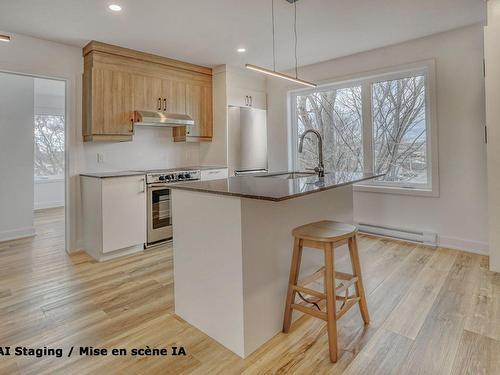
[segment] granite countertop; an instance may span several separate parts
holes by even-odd
[[[149,170],[135,170],[133,171],[119,171],[99,172],[95,172],[81,173],[80,176],[99,178],[103,178],[122,177],[132,176],[143,175],[149,172]],[[194,170],[205,170],[224,169],[228,166],[188,166],[187,167],[156,169],[157,170],[166,171],[166,172],[170,171],[187,170],[185,171]]]
[[[114,171],[112,172],[105,172],[85,173],[81,173],[80,176],[99,178],[125,177],[130,176],[144,175],[146,173],[143,171]]]
[[[238,176],[225,179],[206,181],[198,181],[172,184],[168,188],[175,189],[186,190],[212,194],[234,196],[255,199],[274,201],[281,201],[301,196],[335,188],[382,176],[381,174],[365,173],[331,172],[333,173],[326,173],[324,178],[319,178],[315,175],[305,177],[290,179],[281,178],[276,176],[279,173],[264,174],[249,176]]]

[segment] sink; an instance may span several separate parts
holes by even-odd
[[[285,179],[295,179],[307,177],[315,176],[318,174],[315,172],[287,172],[283,173],[274,173],[265,175],[257,176],[255,177],[262,177],[267,178],[271,177]]]

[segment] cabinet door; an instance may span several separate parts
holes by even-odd
[[[254,108],[261,109],[267,109],[267,98],[266,94],[261,92],[255,91],[250,91],[248,92],[249,100],[249,106]]]
[[[131,74],[124,72],[95,68],[92,73],[92,83],[93,89],[92,104],[92,134],[105,135],[129,135],[133,133],[133,113],[134,109],[133,92],[133,78]]]
[[[163,79],[162,82],[162,109],[167,112],[171,113],[184,114],[186,113],[186,84],[181,81]]]
[[[163,107],[162,80],[158,78],[148,77],[149,76],[134,75],[134,110],[157,111],[162,110]]]
[[[188,83],[186,86],[186,113],[192,117],[195,123],[195,126],[187,127],[186,136],[191,137],[212,138],[212,94],[211,87],[204,85],[200,85]]]
[[[267,101],[266,94],[262,92],[258,91],[244,89],[236,87],[232,87],[228,89],[228,105],[240,107],[252,107],[260,109],[267,109]]]
[[[103,179],[102,184],[102,209],[103,243],[103,253],[143,244],[146,242],[146,196],[145,175],[137,176],[110,178]]]

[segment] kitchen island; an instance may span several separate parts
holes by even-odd
[[[176,314],[240,356],[244,358],[281,331],[293,244],[292,229],[303,224],[326,219],[351,223],[353,219],[353,207],[352,184],[379,176],[369,173],[327,173],[323,178],[313,174],[285,172],[261,176],[231,177],[225,179],[184,183],[172,185],[173,232],[175,307]],[[311,273],[323,264],[322,252],[306,251],[303,256],[301,274]]]

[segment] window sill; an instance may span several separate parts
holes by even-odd
[[[389,186],[378,186],[366,184],[353,184],[353,190],[357,192],[382,193],[380,194],[406,195],[411,196],[434,197],[439,197],[439,192],[437,188],[431,189],[412,188],[408,188]]]

